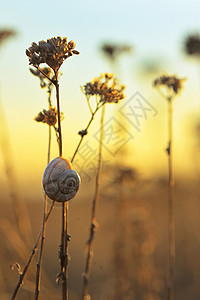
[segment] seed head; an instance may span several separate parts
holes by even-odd
[[[0,45],[4,43],[4,40],[5,42],[8,38],[13,37],[17,34],[16,33],[14,30],[8,29],[1,29],[0,32]]]
[[[197,35],[191,35],[186,39],[185,48],[186,53],[190,55],[200,55],[200,35],[196,34]]]
[[[127,45],[122,45],[108,44],[104,44],[101,49],[106,56],[113,60],[116,59],[116,58],[119,54],[131,52],[131,46]]]
[[[57,113],[56,108],[50,107],[50,109],[48,110],[43,109],[43,111],[38,113],[38,114],[34,119],[35,121],[45,123],[51,126],[54,126],[56,124],[57,120]]]
[[[26,54],[29,58],[29,64],[35,66],[37,69],[41,63],[45,63],[51,68],[52,68],[55,73],[57,73],[64,60],[73,55],[73,54],[78,55],[79,53],[78,51],[74,49],[76,45],[73,41],[71,41],[67,43],[67,39],[65,36],[64,38],[58,37],[54,37],[45,41],[41,41],[40,40],[38,44],[34,42],[30,45],[32,46],[27,49],[26,50]]]
[[[82,88],[82,92],[86,95],[87,99],[94,95],[98,97],[99,102],[112,103],[117,103],[121,100],[125,98],[125,96],[123,93],[125,86],[123,85],[119,85],[117,80],[112,73],[104,73],[106,74],[101,74],[100,76],[95,78],[90,82],[86,83]]]
[[[176,94],[178,94],[181,90],[183,86],[183,82],[187,79],[180,79],[175,76],[176,75],[169,76],[163,75],[158,78],[154,80],[153,85],[154,86],[158,88],[158,87],[163,86],[167,87],[169,90]]]

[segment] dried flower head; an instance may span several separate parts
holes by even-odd
[[[15,31],[10,29],[11,30],[6,29],[2,29],[1,31],[0,29],[0,45],[6,40],[11,37],[13,37],[17,34],[16,33]]]
[[[64,38],[58,37],[54,37],[45,41],[41,41],[40,40],[38,44],[34,42],[31,45],[26,51],[26,54],[29,58],[29,63],[37,68],[42,63],[46,63],[49,67],[53,69],[56,75],[58,71],[64,60],[73,55],[74,54],[78,55],[79,53],[78,51],[74,49],[76,45],[73,41],[67,42],[67,38],[65,36]]]
[[[35,76],[39,78],[40,82],[40,84],[41,88],[45,88],[47,86],[51,85],[52,83],[53,80],[55,80],[55,76],[51,68],[47,67],[43,67],[45,68],[41,68],[42,73],[37,69],[29,68],[30,72]],[[52,81],[49,81],[49,79],[47,84],[46,82],[46,77],[47,75]],[[45,75],[43,74],[46,74],[46,76]]]
[[[190,55],[200,55],[200,35],[198,34],[194,35],[191,35],[186,39],[185,48],[186,53]]]
[[[50,107],[50,109],[48,110],[43,109],[43,111],[38,113],[38,114],[34,119],[35,121],[45,123],[51,126],[54,126],[56,124],[57,120],[57,113],[56,108]]]
[[[181,90],[183,86],[183,81],[185,81],[185,79],[180,79],[175,76],[176,75],[169,76],[163,75],[158,78],[154,80],[153,84],[155,87],[159,87],[164,86],[166,87],[175,94],[178,94]]]
[[[123,93],[125,86],[123,85],[119,85],[117,80],[112,73],[104,73],[106,74],[101,74],[99,77],[95,78],[90,82],[86,83],[82,88],[82,92],[86,95],[87,99],[94,95],[98,97],[98,101],[100,102],[109,103],[117,103],[121,100],[125,98],[125,96]]]
[[[131,46],[127,45],[120,45],[108,44],[104,44],[101,49],[106,56],[107,56],[111,59],[115,59],[118,55],[126,52],[131,52],[132,49]]]

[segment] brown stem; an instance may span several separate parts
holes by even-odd
[[[45,193],[44,198],[43,213],[42,230],[40,246],[40,250],[37,265],[36,277],[35,292],[35,300],[36,300],[39,298],[40,286],[41,273],[42,259],[44,247],[45,234],[46,228],[46,220],[45,222],[47,211],[47,196]],[[50,161],[50,155],[51,137],[51,126],[49,126],[49,137],[48,148],[47,165],[48,165]]]
[[[39,296],[40,288],[41,271],[42,259],[44,247],[45,234],[46,226],[45,218],[47,211],[47,197],[45,193],[44,197],[44,201],[43,216],[42,232],[41,234],[40,251],[37,264],[36,278],[35,291],[35,300],[37,300]]]
[[[97,169],[96,176],[95,192],[92,205],[92,213],[91,218],[90,233],[89,238],[87,242],[87,255],[86,259],[85,272],[83,278],[83,292],[82,299],[84,300],[85,298],[88,294],[88,285],[91,267],[93,254],[93,242],[95,233],[97,229],[96,215],[97,207],[99,196],[100,179],[101,171],[102,151],[102,147],[104,131],[104,123],[105,109],[105,105],[102,110],[101,117],[99,144],[99,156]]]
[[[84,131],[86,131],[87,132],[93,120],[95,115],[99,109],[103,106],[104,106],[105,102],[102,102],[99,106],[97,103],[96,110],[95,108],[94,112],[91,113],[91,117]],[[74,160],[77,153],[82,143],[83,139],[85,135],[82,135],[78,144],[72,157],[71,162],[73,162],[73,160]]]
[[[174,275],[175,253],[175,230],[174,209],[174,182],[173,175],[172,154],[172,141],[173,137],[172,135],[173,131],[172,126],[172,118],[173,110],[172,103],[171,99],[169,99],[168,104],[168,136],[169,142],[167,150],[168,156],[168,167],[169,171],[168,180],[168,187],[169,193],[168,197],[169,205],[169,218],[168,222],[169,226],[169,260],[168,281],[168,300],[173,300],[174,298]]]
[[[63,300],[68,300],[68,261],[67,256],[68,251],[67,234],[67,214],[68,206],[65,202],[63,203],[62,204],[62,221],[61,238],[61,242],[60,249],[61,253],[60,258],[61,271],[62,281],[62,292]],[[60,105],[59,88],[59,84],[57,79],[58,77],[57,73],[55,71],[55,75],[56,81],[55,80],[56,94],[57,103],[58,123],[59,143],[59,156],[62,157],[62,139],[61,124]]]
[[[40,67],[36,67],[51,83],[55,85],[56,84],[56,81],[52,80],[51,78],[47,76],[47,74],[45,74],[45,72],[44,73],[42,69],[40,69]],[[35,67],[35,66],[34,66]]]
[[[11,300],[14,300],[23,282],[23,280],[30,265],[38,247],[42,234],[42,227],[41,229],[36,242],[32,250],[31,254],[27,263],[25,267],[24,268],[23,272],[20,274],[19,279],[19,280],[12,295]],[[56,201],[53,201],[51,206],[45,218],[45,221],[46,223],[53,209],[55,202]]]
[[[51,126],[49,126],[49,132],[48,147],[47,162],[47,166],[49,164],[50,160],[51,146]]]
[[[56,86],[56,93],[57,105],[58,121],[58,125],[59,141],[59,156],[62,157],[62,139],[61,124],[60,108],[59,90],[59,84],[56,80],[55,88]]]
[[[65,203],[62,203],[63,212],[62,217],[62,223],[61,240],[61,244],[60,249],[61,253],[60,258],[61,269],[62,283],[62,294],[63,300],[68,300],[68,238],[67,240],[68,224],[67,222],[68,218],[68,202],[63,202]]]

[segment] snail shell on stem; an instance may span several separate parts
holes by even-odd
[[[43,182],[43,187],[46,194],[50,199],[60,202],[65,202],[71,200],[75,196],[79,189],[80,182],[80,178],[76,171],[72,169],[72,165],[71,164],[68,160],[61,157],[56,157],[58,158],[53,159],[47,166],[44,172],[43,179],[42,184]]]

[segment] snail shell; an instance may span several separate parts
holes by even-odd
[[[80,178],[76,171],[72,169],[71,163],[68,160],[61,157],[56,157],[58,158],[53,159],[47,166],[44,172],[43,179],[43,187],[46,194],[50,199],[60,202],[63,202],[71,200],[76,194],[78,192],[80,183]]]

